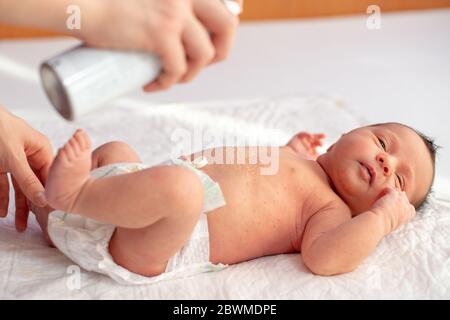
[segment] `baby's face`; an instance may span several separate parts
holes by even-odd
[[[417,205],[426,195],[431,185],[433,178],[433,164],[429,151],[419,135],[408,127],[397,124],[383,124],[383,125],[358,128],[344,135],[331,147],[327,153],[319,157],[318,161],[324,169],[331,180],[336,191],[352,210],[356,214],[370,209],[375,201],[381,197],[383,190],[387,187],[393,187],[399,190],[405,191],[409,200],[413,205]]]

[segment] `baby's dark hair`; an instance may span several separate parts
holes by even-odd
[[[411,128],[422,140],[427,148],[428,151],[432,161],[433,167],[433,172],[431,184],[429,189],[423,199],[416,204],[415,206],[416,210],[420,210],[426,206],[428,202],[430,194],[433,192],[432,187],[434,182],[435,176],[435,162],[437,150],[440,148],[435,142],[434,138],[432,138],[413,128]]]
[[[390,122],[388,123],[380,123],[371,126],[378,126],[382,125],[395,124],[403,126],[408,128],[414,131],[422,140],[427,148],[432,161],[433,168],[432,181],[429,189],[424,197],[414,205],[417,211],[421,210],[427,205],[429,198],[430,194],[432,194],[432,187],[434,182],[435,174],[435,162],[437,151],[441,146],[436,145],[434,139],[411,127],[401,123]]]

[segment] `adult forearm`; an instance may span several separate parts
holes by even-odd
[[[83,13],[92,10],[93,5],[98,1],[80,0],[20,0],[16,1],[6,0],[0,0],[0,23],[4,23],[14,25],[31,27],[69,34],[69,35],[80,36],[82,30],[67,28],[67,21],[71,13],[67,11],[70,5],[75,5],[80,8],[81,18],[83,18]]]
[[[363,213],[341,225],[335,229],[323,234],[314,241],[309,247],[302,251],[302,256],[305,263],[314,273],[322,275],[331,275],[349,272],[355,269],[375,248],[381,239],[387,234],[386,230],[387,228],[382,218],[374,213],[369,212]]]

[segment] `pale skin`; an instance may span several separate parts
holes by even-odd
[[[32,203],[36,206],[43,207],[47,205],[44,193],[44,185],[49,168],[53,159],[52,149],[48,138],[31,127],[22,119],[14,115],[0,105],[0,218],[6,217],[8,213],[10,187],[7,174],[9,173],[13,184],[15,199],[15,225],[17,231],[22,232],[26,230],[29,211],[29,207],[26,202]]]
[[[352,271],[373,251],[382,238],[413,218],[415,214],[414,206],[425,196],[432,182],[433,165],[426,146],[415,132],[397,123],[378,126],[360,128],[347,133],[324,154],[318,157],[315,150],[325,136],[301,133],[292,138],[286,146],[279,148],[279,171],[273,175],[259,175],[260,164],[209,164],[201,169],[220,184],[227,204],[207,214],[210,237],[210,262],[232,264],[268,255],[300,252],[304,263],[314,274],[333,275]],[[74,213],[117,226],[108,248],[115,262],[133,272],[147,276],[154,276],[163,273],[169,258],[184,245],[199,218],[203,193],[202,186],[197,176],[185,168],[174,166],[159,166],[128,174],[98,179],[89,177],[89,171],[95,167],[117,162],[140,162],[137,154],[124,144],[114,143],[102,146],[91,154],[89,137],[82,131],[78,131],[59,152],[50,170],[46,188],[46,196],[52,207]],[[46,219],[50,209],[36,211],[42,227],[46,231]],[[235,148],[236,151],[249,151],[244,148]]]

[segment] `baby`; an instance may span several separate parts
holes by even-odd
[[[394,122],[358,128],[345,134],[323,154],[319,156],[316,151],[325,135],[300,133],[293,137],[286,146],[277,148],[278,171],[271,175],[261,175],[258,170],[262,164],[215,164],[206,157],[187,156],[153,167],[142,165],[137,154],[126,145],[118,142],[107,143],[91,153],[89,137],[79,129],[58,153],[50,170],[46,186],[46,195],[49,203],[56,211],[32,208],[48,240],[83,268],[105,274],[122,283],[146,283],[224,268],[229,265],[264,256],[300,252],[304,263],[316,275],[333,275],[352,271],[373,251],[381,239],[414,217],[415,211],[426,199],[432,185],[434,176],[435,147],[432,141],[407,126]],[[236,147],[231,150],[245,154],[247,159],[252,147]],[[222,148],[209,149],[209,155],[219,152]]]

